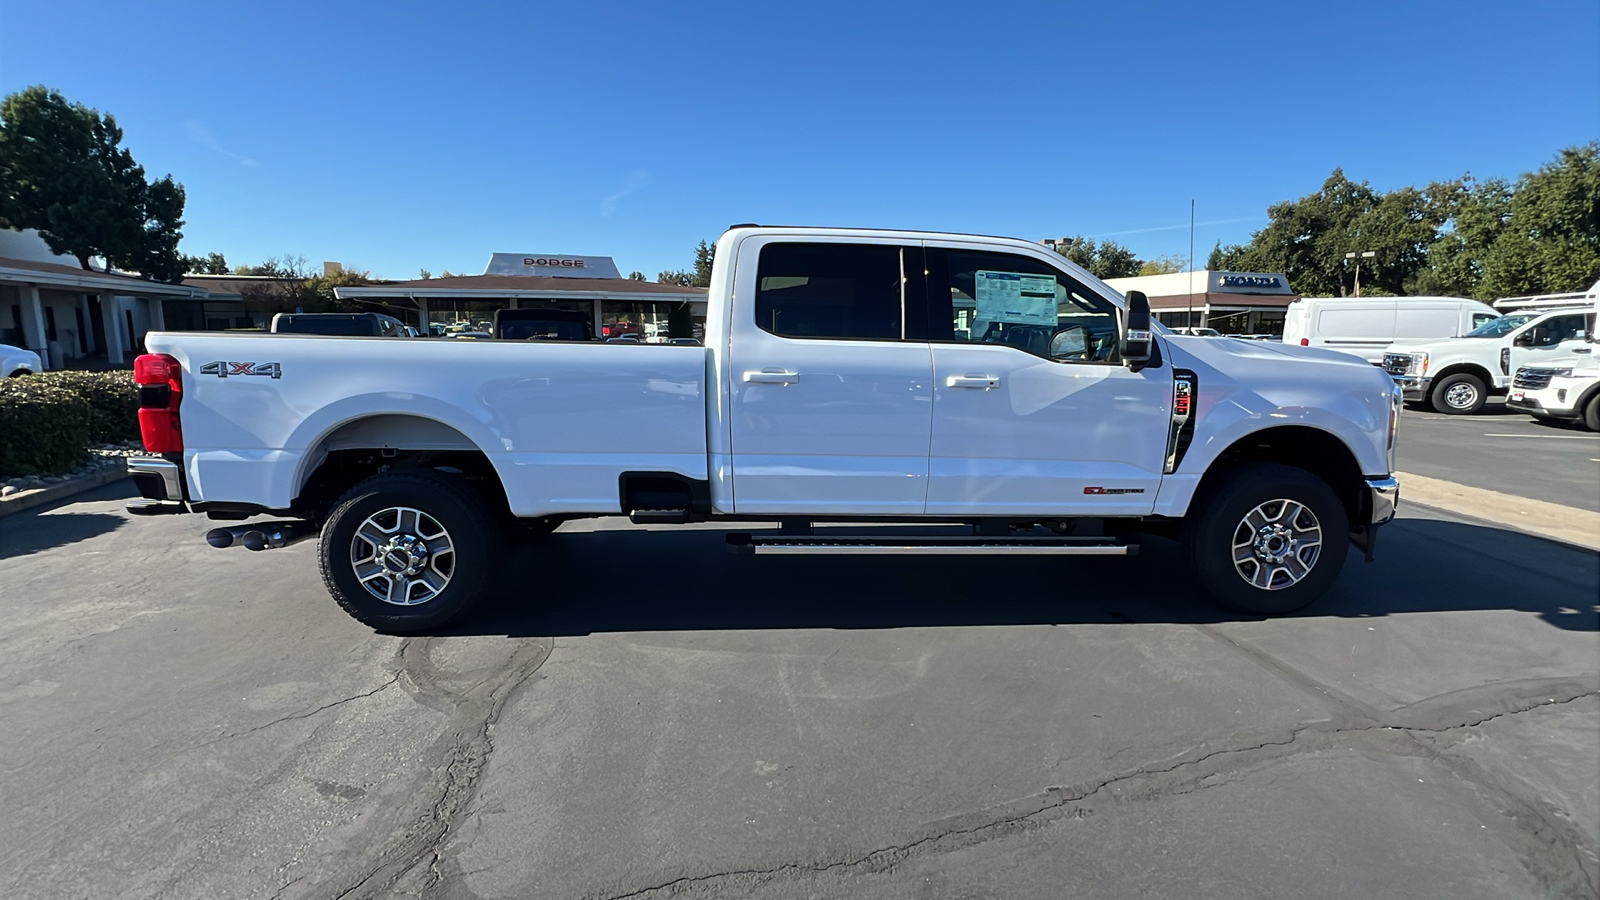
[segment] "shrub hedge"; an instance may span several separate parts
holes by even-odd
[[[138,440],[138,393],[130,372],[73,372],[69,371],[0,379],[0,476],[50,475],[67,473],[88,460],[90,443]]]

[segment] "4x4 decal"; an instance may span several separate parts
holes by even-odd
[[[203,364],[197,372],[201,375],[212,375],[222,378],[241,375],[252,376],[268,376],[274,379],[281,379],[281,364],[277,362],[256,363],[252,362],[215,361]]]

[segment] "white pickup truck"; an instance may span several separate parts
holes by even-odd
[[[1371,556],[1377,527],[1393,518],[1399,487],[1391,475],[1400,396],[1385,373],[1347,354],[1248,341],[1178,336],[1154,326],[1143,294],[1123,296],[1055,253],[1023,240],[933,233],[735,226],[718,239],[703,346],[503,341],[451,342],[279,335],[151,334],[136,367],[147,456],[129,462],[145,499],[129,505],[138,514],[197,512],[228,521],[269,514],[287,520],[217,527],[207,541],[267,550],[320,534],[319,562],[326,588],[353,617],[397,634],[431,629],[464,611],[484,587],[505,533],[545,532],[572,518],[621,515],[643,523],[781,523],[727,536],[733,552],[1134,555],[1145,533],[1180,539],[1203,589],[1222,603],[1259,614],[1292,611],[1326,592],[1343,565],[1348,540]]]
[[[1571,364],[1588,351],[1584,341],[1586,322],[1593,323],[1594,312],[1585,308],[1600,288],[1599,283],[1586,294],[1550,295],[1497,301],[1495,307],[1510,310],[1502,317],[1485,322],[1464,336],[1424,342],[1400,341],[1388,346],[1381,366],[1395,378],[1407,402],[1431,404],[1437,411],[1449,414],[1473,414],[1481,411],[1490,395],[1505,395],[1512,387],[1513,373],[1522,366],[1555,367]],[[1528,305],[1506,307],[1514,300]]]
[[[1561,365],[1526,365],[1517,367],[1507,401],[1508,407],[1526,412],[1541,420],[1579,422],[1591,431],[1600,432],[1600,356],[1597,352],[1596,320],[1600,313],[1600,290],[1592,291],[1592,304],[1585,319],[1586,325],[1582,346],[1573,348],[1573,362]]]

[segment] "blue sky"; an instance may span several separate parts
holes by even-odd
[[[235,265],[281,254],[341,261],[389,278],[415,278],[419,268],[480,273],[491,251],[612,254],[623,271],[688,267],[693,245],[735,222],[860,225],[996,233],[1036,239],[1077,233],[1113,237],[1146,257],[1188,251],[1189,200],[1197,201],[1197,263],[1217,240],[1239,242],[1264,223],[1267,204],[1314,191],[1336,166],[1382,190],[1462,175],[1514,177],[1551,159],[1559,148],[1600,138],[1600,3],[1590,0],[1522,2],[1014,3],[300,3],[46,3],[0,0],[0,94],[41,82],[118,118],[130,149],[151,174],[171,173],[188,188],[184,252],[222,251]]]

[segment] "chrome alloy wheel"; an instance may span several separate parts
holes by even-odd
[[[436,519],[416,508],[394,507],[375,512],[365,519],[352,538],[350,556],[352,566],[359,583],[377,599],[397,606],[415,606],[430,601],[447,587],[454,571],[456,557],[450,534]]]
[[[1459,382],[1449,386],[1445,393],[1445,403],[1453,409],[1467,409],[1473,406],[1478,400],[1478,391],[1473,385],[1463,382]]]
[[[1312,569],[1320,555],[1323,539],[1320,523],[1308,507],[1293,500],[1277,499],[1258,505],[1243,517],[1235,530],[1232,543],[1234,565],[1241,578],[1254,587],[1264,590],[1278,590],[1298,584]]]

